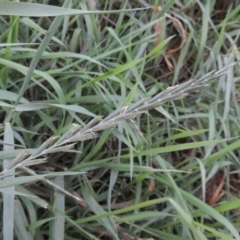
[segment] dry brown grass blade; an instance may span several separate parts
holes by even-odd
[[[167,55],[165,55],[164,58],[165,61],[169,70],[172,71],[174,70],[174,67],[170,61],[167,57]]]
[[[180,31],[181,38],[182,40],[180,44],[177,48],[171,49],[166,52],[166,54],[172,54],[180,50],[183,46],[186,41],[186,33],[184,28],[182,24],[177,18],[173,17],[169,14],[165,13],[165,16],[172,20],[174,22],[175,22],[178,27]]]
[[[108,22],[112,24],[112,25],[116,27],[116,23],[106,16],[107,15],[102,14],[102,18],[106,20],[106,22]]]
[[[178,19],[174,17],[169,14],[165,13],[164,16],[172,20],[176,25],[179,30],[181,38],[181,42],[179,46],[173,49],[168,50],[165,54],[164,59],[166,63],[169,70],[172,71],[173,71],[174,68],[172,64],[167,57],[167,55],[173,54],[181,49],[186,41],[186,33],[184,28],[182,24]],[[160,44],[160,43],[163,39],[162,33],[163,29],[163,21],[161,18],[154,26],[155,38],[154,45],[155,47]],[[154,6],[151,6],[151,7],[154,11],[161,12],[162,10],[161,6],[158,6],[157,10]]]
[[[209,200],[208,199],[208,204],[211,206],[215,205],[219,199],[223,196],[223,193],[221,193],[222,190],[224,185],[226,174],[226,170],[224,170],[224,173],[221,179],[220,183]]]
[[[150,193],[154,191],[155,189],[155,183],[154,179],[150,178],[149,183],[148,190]]]
[[[162,23],[163,25],[163,21],[162,19],[158,21],[154,26],[155,39],[154,43],[154,47],[155,47],[160,44],[160,43],[162,40],[162,34],[163,28]],[[159,6],[157,9],[157,11],[158,13],[162,11],[162,8]]]
[[[176,18],[167,13],[163,14],[168,18],[172,20],[176,25],[180,32],[181,38],[182,39],[180,44],[177,48],[171,49],[166,52],[166,54],[172,54],[180,50],[183,46],[186,41],[186,33],[184,28],[181,22]],[[156,34],[154,44],[154,46],[156,46],[160,43],[162,35],[162,31],[163,27],[162,26],[163,20],[159,20],[154,26],[154,31]],[[151,6],[151,8],[159,13],[163,10],[162,9],[160,5],[157,9],[153,6]]]

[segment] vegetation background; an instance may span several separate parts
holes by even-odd
[[[0,107],[2,146],[0,153],[2,168],[0,184],[1,198],[1,239],[7,240],[80,239],[168,239],[172,240],[189,239],[240,239],[240,201],[239,148],[240,110],[239,43],[240,5],[238,0],[154,0],[124,1],[80,0],[38,1],[0,1]]]

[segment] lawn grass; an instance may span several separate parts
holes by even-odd
[[[16,238],[20,240],[43,239],[172,239],[240,239],[239,196],[239,146],[240,113],[239,108],[239,36],[240,6],[238,1],[232,1],[232,5],[223,0],[217,1],[184,0],[154,1],[86,1],[70,0],[49,1],[53,6],[44,1],[0,2],[0,99],[2,147],[0,154],[2,169],[0,182],[2,222],[1,239],[8,240]]]

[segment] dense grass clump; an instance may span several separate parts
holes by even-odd
[[[239,91],[240,82],[239,71],[239,36],[240,6],[238,1],[209,0],[123,1],[80,1],[76,0],[0,2],[0,85],[1,151],[2,167],[0,180],[2,223],[1,238],[5,240],[82,239],[168,239],[172,240],[189,239],[240,239],[240,218],[238,213],[240,208],[239,167],[240,128]]]

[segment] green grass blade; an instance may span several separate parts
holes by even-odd
[[[55,204],[54,204],[57,210],[56,212],[54,208],[53,211],[55,214],[54,219],[52,222],[52,230],[51,239],[57,239],[61,240],[65,239],[64,236],[65,225],[65,221],[64,216],[63,216],[57,212],[61,212],[64,213],[65,211],[65,195],[57,190],[55,190],[54,198]],[[54,179],[54,183],[59,186],[59,187],[64,189],[64,178],[63,176],[59,176]]]
[[[88,204],[88,205],[92,210],[97,215],[105,214],[106,213],[93,197],[86,187],[83,186],[82,189],[83,196],[85,200]],[[100,222],[111,234],[114,238],[114,239],[118,240],[119,238],[116,231],[111,222],[108,218],[102,218]]]
[[[14,220],[15,224],[14,223],[16,235],[19,240],[32,240],[34,239],[31,233],[32,232],[27,231],[26,228],[29,224],[28,223],[27,217],[24,211],[24,209],[20,201],[19,200],[15,200],[15,204],[14,209],[15,210],[14,214],[15,218]]]
[[[14,223],[14,193],[15,189],[14,186],[8,186],[6,190],[9,192],[7,193],[3,193],[3,240],[12,239],[13,239]],[[9,144],[11,145],[4,145],[3,149],[5,150],[3,151],[12,151],[14,148],[13,143],[14,145],[14,140],[13,131],[11,126],[10,123],[6,122],[5,124],[4,133],[4,142]],[[15,171],[13,170],[8,169],[11,165],[13,160],[11,159],[4,159],[3,162],[3,167],[4,171],[6,171],[4,180],[1,182],[5,181],[9,182],[15,180]],[[0,192],[2,187],[3,189],[4,187],[5,186],[0,186]]]

